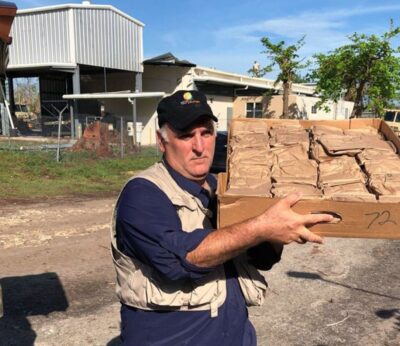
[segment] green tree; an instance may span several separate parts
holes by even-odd
[[[308,77],[307,75],[303,75],[298,73],[296,73],[293,79],[293,83],[299,84],[304,83],[308,83],[312,82]]]
[[[267,57],[272,60],[271,64],[265,67],[265,71],[270,71],[274,65],[278,65],[280,72],[275,81],[275,85],[282,81],[283,93],[283,111],[282,118],[289,118],[289,95],[291,94],[292,84],[297,77],[299,76],[298,71],[308,66],[308,63],[303,63],[303,59],[299,59],[298,51],[304,44],[304,36],[293,45],[286,45],[284,41],[281,41],[275,44],[267,37],[261,38],[261,42],[266,49],[263,53],[266,53]]]
[[[392,101],[398,97],[397,93],[400,83],[400,61],[396,54],[400,52],[399,47],[395,48],[391,47],[390,41],[400,33],[400,27],[393,28],[392,23],[390,30],[381,36],[360,34],[355,33],[349,37],[351,42],[327,54],[315,54],[317,68],[309,75],[317,84],[316,91],[321,95],[321,101],[317,104],[321,109],[328,99],[337,101],[343,97],[346,101],[354,101],[353,117],[359,117],[365,109],[383,115],[383,110],[390,105]]]

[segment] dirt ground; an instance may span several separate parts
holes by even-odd
[[[0,200],[0,281],[3,305],[0,311],[0,345],[119,345],[119,304],[114,294],[114,273],[109,252],[109,224],[114,198],[61,198],[31,203]],[[256,327],[259,345],[306,345],[325,346],[338,345],[389,346],[400,345],[400,241],[394,241],[327,238],[324,245],[290,245],[285,248],[283,260],[266,274],[270,287],[264,307],[249,309],[250,317]]]

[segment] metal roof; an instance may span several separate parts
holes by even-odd
[[[60,10],[65,9],[103,9],[110,10],[143,27],[146,25],[138,20],[134,18],[119,10],[113,6],[109,5],[85,4],[61,4],[57,5],[39,7],[28,9],[22,9],[17,11],[17,14],[23,14],[43,12],[47,12]]]
[[[282,90],[282,82],[276,84],[274,80],[270,80],[261,78],[257,78],[213,69],[198,66],[192,69],[192,77],[194,81],[228,85],[233,85],[245,87],[247,86],[257,88],[266,89]],[[294,83],[292,85],[292,92],[295,93],[307,95],[315,95],[315,87]]]
[[[77,4],[68,4],[64,5],[50,6],[18,11],[12,28],[13,44],[10,48],[10,58],[9,69],[16,69],[46,65],[56,68],[60,66],[69,66],[73,69],[79,64],[138,72],[143,72],[143,67],[141,63],[143,59],[143,28],[144,24],[111,6],[107,5]]]
[[[169,65],[187,67],[194,67],[197,65],[192,63],[187,60],[181,60],[174,56],[172,53],[169,52],[149,59],[144,60],[143,63],[145,65]]]

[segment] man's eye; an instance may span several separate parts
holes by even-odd
[[[191,138],[193,136],[190,134],[183,134],[178,137],[178,138],[182,140],[187,140]]]

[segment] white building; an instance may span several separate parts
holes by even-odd
[[[80,130],[90,120],[98,118],[105,113],[113,117],[142,124],[141,145],[154,144],[156,140],[155,133],[157,127],[156,108],[161,97],[180,89],[197,90],[204,92],[214,113],[218,118],[218,130],[227,130],[232,117],[248,117],[279,116],[282,108],[281,96],[274,96],[271,100],[267,100],[264,95],[267,90],[280,91],[281,85],[275,85],[273,80],[251,77],[198,66],[188,61],[179,59],[168,53],[149,59],[143,60],[143,23],[108,5],[94,5],[86,1],[81,4],[69,4],[36,8],[18,11],[12,31],[13,43],[10,49],[10,61],[7,72],[9,79],[11,104],[13,104],[12,79],[20,77],[39,77],[41,112],[42,119],[50,119],[49,123],[53,123],[58,114],[52,108],[59,108],[69,100],[71,110],[63,116],[66,123],[71,124],[63,130],[73,136],[79,136]],[[294,116],[311,119],[318,118],[340,119],[351,113],[350,104],[342,102],[334,105],[328,113],[315,112],[315,104],[318,100],[313,86],[294,84],[290,102]]]
[[[156,91],[161,89],[167,93],[172,93],[177,90],[187,89],[192,90],[199,90],[205,93],[213,112],[218,118],[218,130],[226,131],[232,118],[237,117],[279,117],[283,112],[282,95],[273,96],[270,100],[264,95],[267,90],[273,90],[278,92],[282,89],[280,84],[274,86],[274,80],[270,80],[231,73],[203,67],[197,66],[185,60],[179,60],[169,52],[160,56],[144,61],[143,84],[143,91]],[[299,84],[293,84],[292,93],[289,102],[293,117],[305,119],[346,119],[352,113],[353,102],[342,101],[328,103],[329,111],[317,110],[315,104],[320,100],[315,95],[315,87]],[[140,109],[143,114],[142,120],[149,119],[149,121],[144,121],[144,135],[143,140],[153,140],[156,127],[156,103],[151,104],[154,100],[148,100],[145,108]]]

